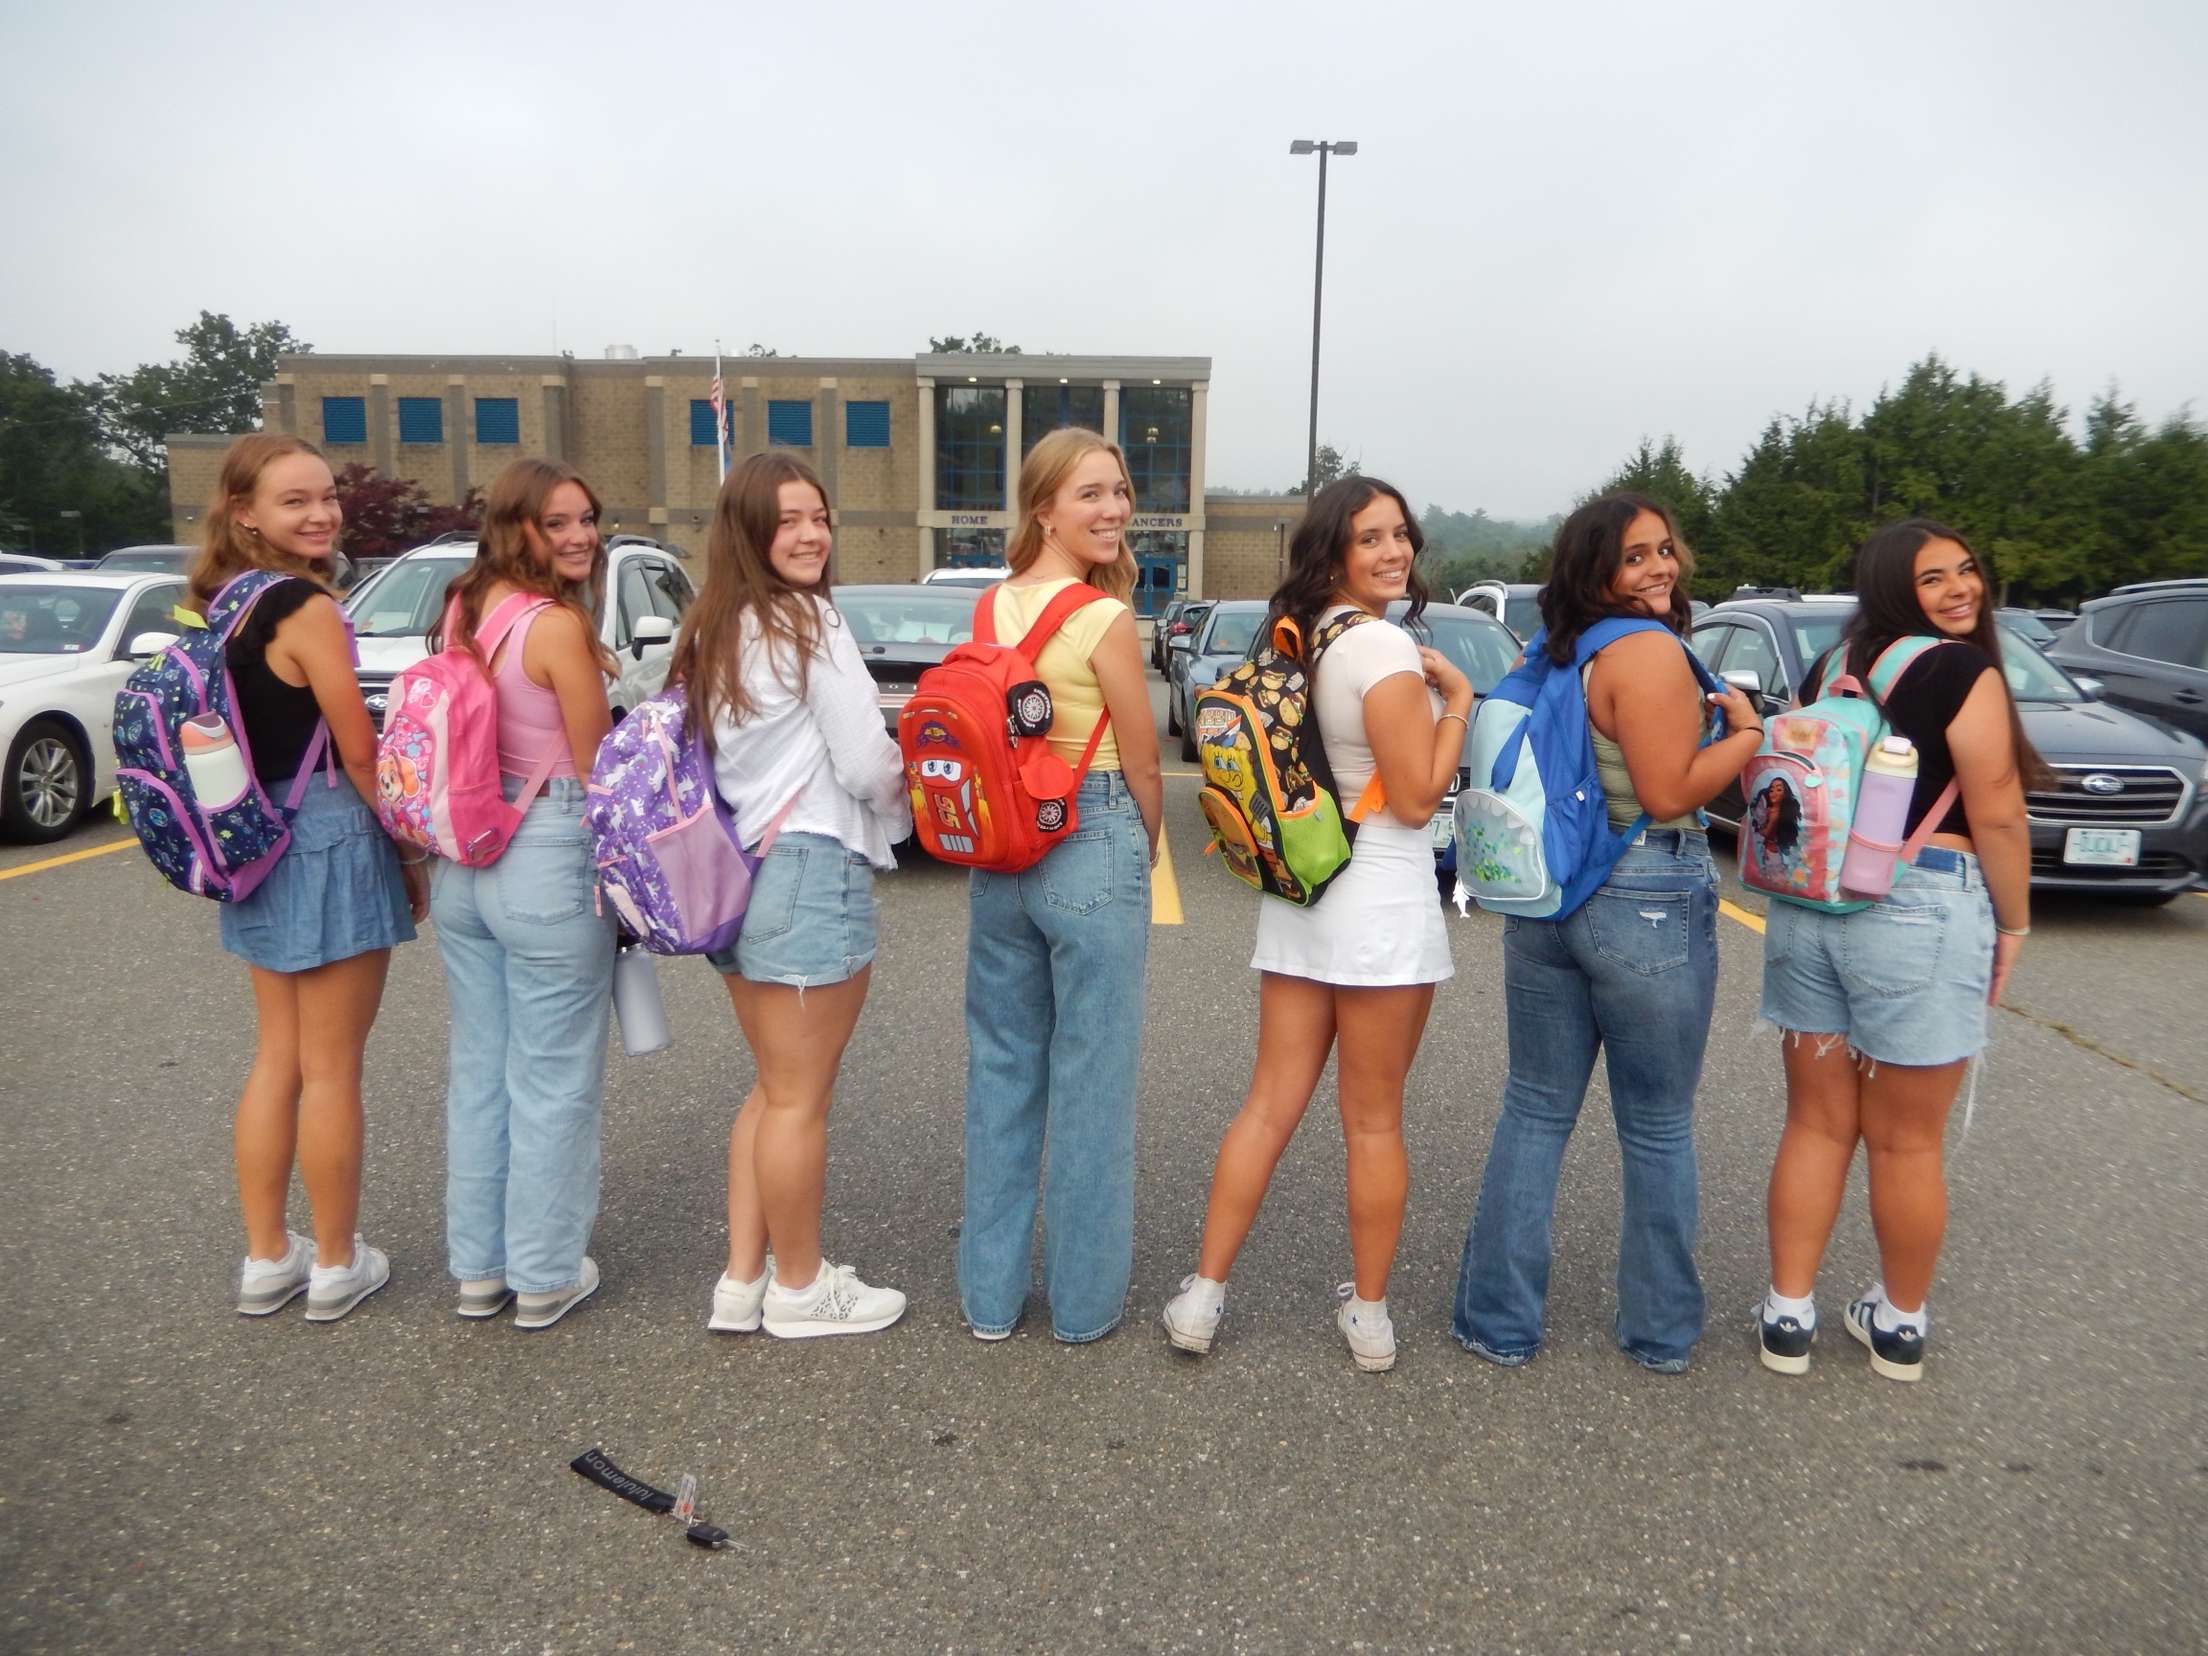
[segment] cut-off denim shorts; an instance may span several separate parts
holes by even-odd
[[[798,832],[779,835],[758,870],[737,944],[706,957],[725,975],[740,975],[750,981],[800,988],[823,987],[845,981],[871,965],[878,948],[874,871],[867,858],[825,835]]]
[[[1855,1052],[1872,1062],[1935,1067],[1974,1057],[1985,1047],[1996,924],[1977,858],[1950,848],[1926,847],[1913,865],[1897,866],[1890,895],[1863,910],[1837,915],[1774,900],[1767,916],[1762,1016],[1785,1031],[1844,1038]]]

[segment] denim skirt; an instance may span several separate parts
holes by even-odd
[[[275,972],[300,972],[414,939],[416,933],[395,848],[350,781],[340,774],[334,788],[319,774],[310,781],[291,825],[291,843],[262,884],[242,901],[219,905],[222,947],[252,965]],[[289,780],[265,786],[272,798],[285,798]]]
[[[800,988],[823,987],[848,980],[872,963],[878,946],[873,868],[867,858],[826,835],[796,831],[779,835],[757,871],[737,944],[707,956],[724,975],[739,975],[750,981]]]

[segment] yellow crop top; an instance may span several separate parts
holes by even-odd
[[[1070,617],[1040,652],[1037,669],[1052,698],[1054,717],[1050,738],[1053,749],[1071,765],[1077,765],[1104,709],[1101,687],[1089,661],[1113,621],[1129,611],[1124,603],[1108,598],[1085,605]],[[1074,583],[1070,577],[1028,585],[1001,584],[993,592],[995,629],[999,642],[1015,645],[1059,591]],[[1107,727],[1090,767],[1094,772],[1115,771],[1121,767],[1116,732]]]

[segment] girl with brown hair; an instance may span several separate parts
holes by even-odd
[[[392,945],[412,939],[428,908],[426,870],[402,865],[369,806],[375,787],[375,732],[356,681],[350,633],[328,584],[343,517],[331,471],[317,450],[295,437],[253,433],[230,446],[189,575],[191,602],[202,612],[234,577],[256,568],[290,576],[266,589],[225,646],[238,715],[264,791],[283,799],[323,726],[345,779],[307,785],[291,825],[291,845],[256,891],[220,910],[221,943],[250,967],[257,1018],[256,1054],[235,1115],[235,1158],[248,1244],[236,1305],[243,1315],[268,1316],[306,1292],[309,1321],[336,1321],[388,1281],[389,1260],[356,1233],[364,1127],[360,1090],[364,1045],[380,1004]],[[287,1231],[285,1209],[295,1162],[313,1214],[313,1238]]]
[[[459,1284],[457,1314],[481,1320],[514,1303],[516,1327],[550,1327],[599,1286],[599,1267],[584,1253],[598,1206],[600,1121],[614,946],[612,923],[597,912],[591,840],[583,815],[589,770],[611,722],[605,682],[615,672],[591,614],[603,597],[607,561],[598,530],[599,503],[579,474],[544,459],[523,459],[505,467],[490,487],[474,563],[453,582],[430,647],[468,653],[496,688],[502,793],[525,813],[504,852],[488,866],[436,865],[432,909],[452,1011],[448,1059],[446,1208],[449,1270]]]
[[[852,633],[830,598],[831,511],[819,478],[793,456],[772,451],[748,456],[723,481],[709,533],[705,582],[677,641],[668,676],[687,690],[690,722],[713,752],[717,787],[754,849],[766,845],[737,944],[712,955],[756,1063],[756,1079],[731,1128],[728,1177],[729,1247],[726,1269],[715,1288],[708,1328],[797,1338],[877,1332],[902,1316],[907,1299],[823,1258],[821,1239],[829,1109],[841,1059],[865,1002],[877,942],[873,874],[895,869],[894,846],[912,831],[901,756],[884,731],[876,689]]]

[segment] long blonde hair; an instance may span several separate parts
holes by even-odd
[[[597,616],[604,600],[608,558],[601,537],[589,577],[579,582],[564,580],[550,563],[539,563],[529,544],[526,527],[540,524],[548,501],[555,488],[570,482],[583,491],[595,520],[601,509],[599,499],[573,468],[542,459],[528,458],[514,461],[501,471],[488,492],[474,561],[447,589],[447,607],[429,633],[428,646],[433,653],[456,643],[489,672],[475,635],[483,619],[485,599],[492,586],[503,581],[525,592],[548,598],[570,610],[579,620],[603,672],[610,678],[618,676],[618,664],[600,640]],[[444,617],[455,599],[459,605],[457,633],[447,638]]]
[[[1017,492],[1019,522],[1008,547],[1007,561],[1012,572],[1021,573],[1033,565],[1043,548],[1046,533],[1038,513],[1049,507],[1071,474],[1089,454],[1100,451],[1111,454],[1128,488],[1131,515],[1134,504],[1133,487],[1122,450],[1096,431],[1071,426],[1054,431],[1039,440],[1020,469]],[[1123,530],[1118,558],[1108,566],[1089,566],[1082,578],[1117,600],[1128,601],[1134,588],[1137,570],[1127,534]]]
[[[780,486],[792,482],[812,487],[827,508],[826,490],[813,470],[786,452],[770,450],[750,455],[732,468],[720,489],[708,535],[704,584],[685,616],[670,662],[667,682],[684,684],[691,727],[715,751],[714,721],[724,712],[739,722],[752,711],[739,658],[742,621],[747,610],[758,613],[759,647],[769,651],[769,660],[794,695],[804,696],[812,657],[826,646],[823,600],[829,600],[832,559],[817,588],[794,588],[774,569],[769,555],[780,525]]]
[[[202,613],[228,582],[246,570],[259,569],[301,577],[330,592],[323,567],[304,557],[278,550],[236,520],[239,508],[249,504],[268,465],[287,456],[300,453],[322,459],[320,450],[300,438],[277,433],[254,433],[239,437],[225,453],[216,488],[206,512],[201,545],[188,567],[190,603]]]

